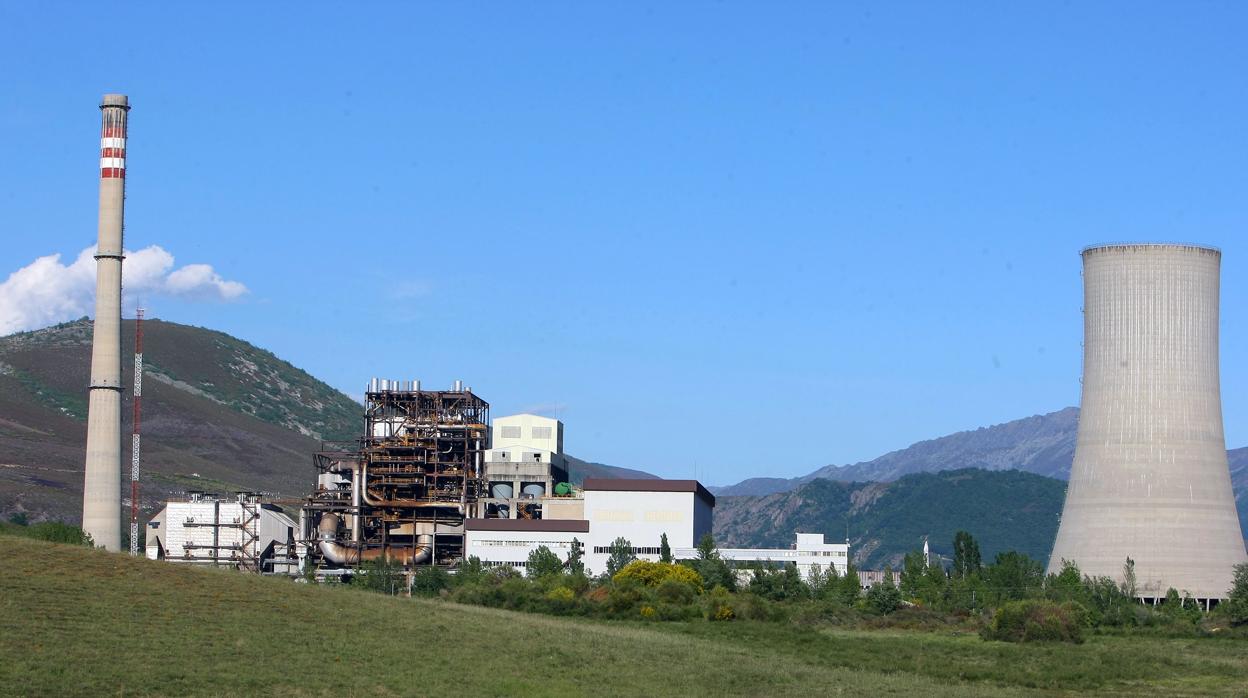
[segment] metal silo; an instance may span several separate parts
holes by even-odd
[[[1232,567],[1246,559],[1232,491],[1224,441],[1220,394],[1218,346],[1220,251],[1208,247],[1171,244],[1117,244],[1084,249],[1085,331],[1082,401],[1075,455],[1062,518],[1048,570],[1056,573],[1065,559],[1076,562],[1084,574],[1123,580],[1125,559],[1134,559],[1138,597],[1159,598],[1171,587],[1200,599],[1223,599],[1231,585]]]

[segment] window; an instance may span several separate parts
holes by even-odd
[[[522,438],[521,426],[501,426],[501,438],[512,439],[517,439]]]
[[[637,547],[635,546],[630,548],[631,552],[635,554],[661,555],[661,547]],[[613,551],[610,546],[594,546],[594,554],[609,554]]]
[[[533,453],[533,458],[535,462],[541,462],[542,458],[541,453]]]
[[[547,426],[545,427],[532,427],[532,438],[537,439],[550,439],[552,436],[552,428]]]

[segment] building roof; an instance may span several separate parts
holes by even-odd
[[[466,530],[491,531],[553,532],[575,532],[584,533],[589,531],[589,521],[585,520],[563,519],[509,519],[494,518],[490,519],[465,519]]]
[[[711,507],[715,507],[715,497],[703,486],[696,480],[637,479],[593,478],[585,478],[581,488],[586,491],[618,491],[641,492],[687,492],[694,493],[701,498]]]

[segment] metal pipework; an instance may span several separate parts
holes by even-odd
[[[83,498],[83,529],[99,545],[116,552],[121,548],[121,342],[120,335],[127,127],[129,105],[126,95],[106,94],[100,106],[102,116],[98,229],[96,302],[93,333]]]
[[[368,472],[368,467],[365,463],[361,468],[360,486],[356,492],[361,492],[365,503],[375,507],[395,507],[428,508],[432,507],[454,509],[462,514],[464,510],[462,503],[450,502],[432,502],[424,500],[408,499],[381,499],[367,488]]]
[[[318,528],[320,552],[328,560],[336,564],[357,564],[362,561],[375,560],[383,557],[403,565],[421,564],[431,559],[432,545],[432,536],[425,534],[417,536],[418,545],[414,547],[396,546],[385,546],[361,550],[357,547],[342,544],[338,542],[337,535],[340,519],[338,515],[331,513],[324,513],[321,518]]]

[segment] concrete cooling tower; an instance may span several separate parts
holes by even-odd
[[[1162,244],[1119,244],[1084,249],[1085,331],[1082,397],[1076,449],[1063,514],[1048,570],[1057,573],[1065,559],[1076,562],[1083,574],[1123,579],[1126,557],[1134,559],[1138,596],[1147,599],[1163,597],[1169,587],[1203,600],[1226,598],[1234,565],[1247,559],[1232,492],[1224,440],[1220,396],[1218,344],[1220,251],[1202,246]]]

